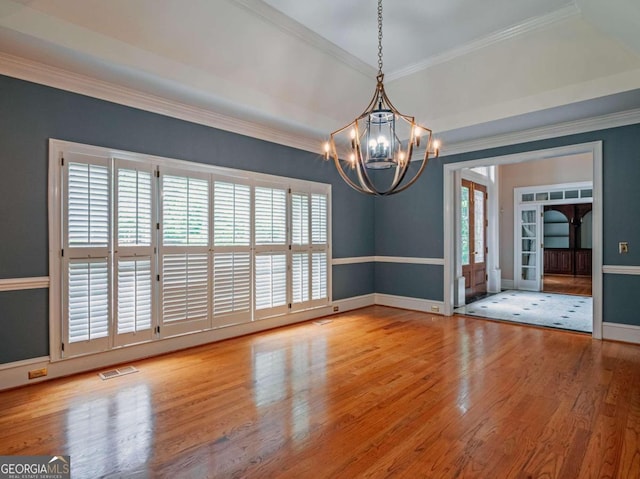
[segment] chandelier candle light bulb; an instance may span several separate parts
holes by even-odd
[[[384,89],[382,66],[382,0],[378,0],[378,71],[376,88],[372,99],[364,112],[353,121],[342,128],[331,133],[329,142],[325,144],[324,158],[332,157],[339,174],[348,185],[357,191],[368,195],[385,196],[398,193],[413,185],[423,172],[430,157],[437,157],[439,153],[439,142],[435,141],[431,130],[416,123],[414,117],[401,114],[390,101]],[[413,150],[419,148],[424,135],[427,146],[421,158],[412,160]],[[343,163],[347,164],[349,168],[343,168]]]

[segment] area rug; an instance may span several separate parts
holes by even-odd
[[[591,297],[527,291],[507,290],[456,309],[456,313],[468,315],[555,328],[592,333],[593,302]]]

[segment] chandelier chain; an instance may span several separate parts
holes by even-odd
[[[382,0],[378,0],[378,7],[377,11],[378,19],[378,75],[382,75],[383,64],[382,41],[383,34],[382,31]]]

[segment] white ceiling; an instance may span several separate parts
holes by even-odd
[[[575,6],[572,0],[395,0],[388,0],[383,3],[383,46],[385,73],[392,75],[397,72],[496,33]],[[264,0],[270,5],[366,63],[377,69],[377,0],[324,0],[320,2],[293,0]]]
[[[216,117],[216,126],[312,150],[333,130],[344,125],[361,112],[374,90],[377,45],[375,0],[324,0],[320,2],[285,0],[0,0],[0,72],[20,76],[25,59],[40,81],[105,98],[135,98],[134,104],[154,104],[154,111],[171,113],[178,107],[200,118]],[[613,112],[640,107],[640,2],[633,0],[386,0],[384,4],[384,59],[387,90],[396,107],[453,141],[500,133],[534,125]]]

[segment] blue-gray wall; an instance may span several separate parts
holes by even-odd
[[[333,258],[374,255],[374,208],[372,199],[351,190],[339,177],[332,163],[324,161],[319,155],[148,112],[7,77],[0,77],[0,279],[48,276],[48,217],[47,207],[48,139],[53,138],[88,144],[332,184],[333,242]],[[30,358],[48,355],[48,298],[46,290],[0,292],[0,364]],[[333,295],[335,299],[374,292],[372,264],[355,267],[336,267],[333,273]]]
[[[318,155],[207,127],[7,77],[0,77],[0,279],[48,276],[47,197],[48,139],[52,138],[333,184],[333,257],[392,256],[443,258],[443,163],[463,161],[601,140],[604,146],[604,264],[640,266],[640,224],[637,211],[640,200],[640,126],[636,125],[446,157],[431,161],[418,183],[404,193],[386,198],[372,198],[352,192],[340,179],[331,163],[325,162]],[[363,263],[333,267],[333,296],[335,300],[377,292],[441,301],[443,297],[442,284],[443,266]],[[46,290],[0,292],[0,363],[48,355],[48,299]],[[634,294],[640,287],[638,276],[604,275],[604,321],[640,325],[640,315],[635,314]],[[617,241],[629,241],[630,253],[622,256],[617,254]]]
[[[500,156],[601,140],[603,144],[603,257],[604,265],[619,265],[640,266],[640,142],[640,124],[628,126],[444,157],[432,162],[414,187],[394,197],[375,200],[375,241],[376,255],[443,258],[443,164]],[[376,265],[376,292],[394,294],[403,291],[413,291],[412,297],[442,300],[442,266],[419,270],[413,265],[396,264],[392,267]],[[640,326],[640,314],[634,312],[637,308],[636,294],[640,291],[640,277],[605,274],[603,295],[604,321]],[[625,255],[618,254],[618,241],[629,241],[629,253]],[[416,282],[422,284],[416,292]]]

